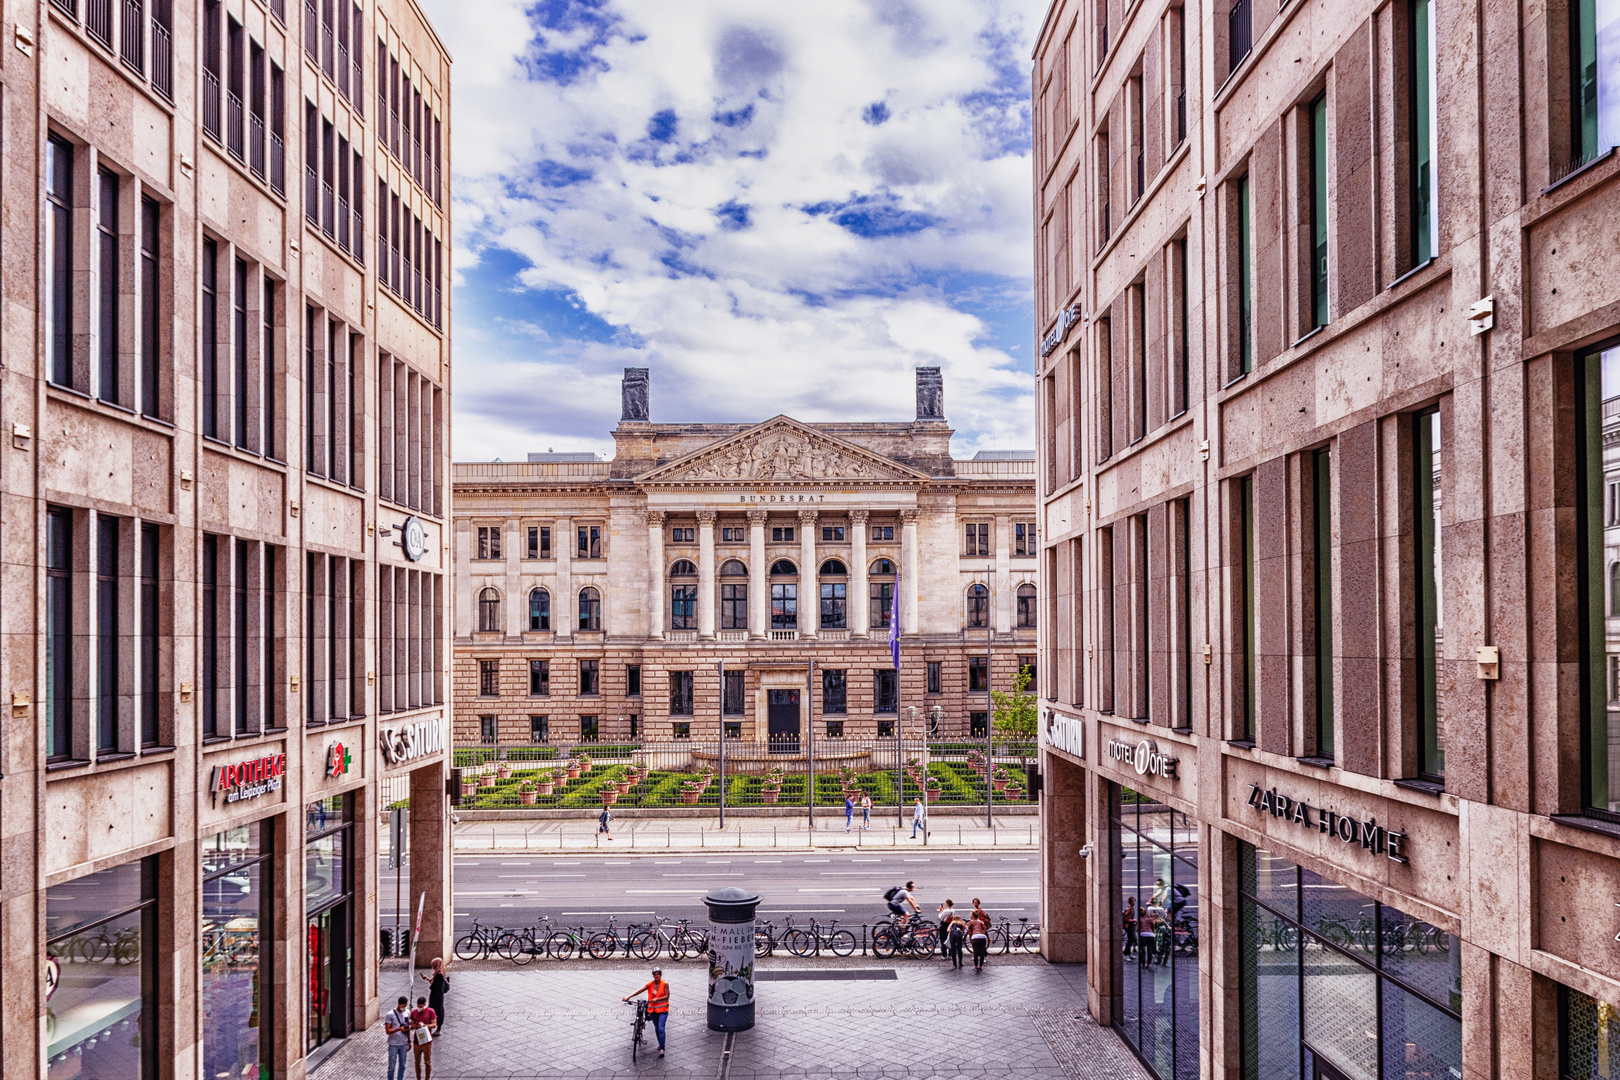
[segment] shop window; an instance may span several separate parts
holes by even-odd
[[[352,1001],[354,942],[352,853],[353,796],[345,793],[306,805],[305,890],[307,958],[307,1050],[312,1050],[331,1039],[346,1037],[352,1030]]]
[[[529,719],[530,723],[530,743],[544,743],[549,742],[550,733],[549,726],[549,716],[531,715]]]
[[[847,712],[847,674],[845,670],[835,669],[822,669],[822,713],[827,714],[843,714]]]
[[[498,737],[497,718],[493,716],[480,716],[480,742],[487,745],[496,745]]]
[[[893,669],[879,669],[873,671],[874,693],[874,711],[878,713],[894,713],[898,711],[897,672]]]
[[[641,665],[637,664],[627,665],[627,685],[626,696],[631,697],[639,697],[641,693]]]
[[[938,661],[926,661],[926,694],[942,694],[942,680],[941,676],[942,662]]]
[[[479,697],[495,697],[499,695],[498,669],[499,661],[495,660],[479,660]]]
[[[581,715],[580,720],[580,742],[597,742],[599,738],[599,732],[598,715]]]
[[[1441,415],[1437,409],[1416,415],[1413,420],[1414,581],[1411,602],[1416,617],[1418,694],[1418,751],[1417,770],[1419,777],[1436,782],[1443,781],[1445,748],[1441,712],[1444,703],[1439,666],[1444,629],[1443,602],[1442,545],[1439,527],[1443,488]]]
[[[745,711],[745,672],[738,670],[726,670],[723,677],[723,714],[728,715],[743,715]]]
[[[266,932],[273,928],[272,907],[274,883],[271,873],[271,820],[229,829],[202,839],[202,942],[201,1008],[203,1076],[258,1076],[271,1062],[270,1039],[263,1037],[275,1029],[270,1022],[270,997],[261,991],[273,984],[271,964],[275,951],[268,947]]]
[[[670,671],[669,676],[669,711],[672,716],[693,716],[693,671]]]
[[[529,631],[549,631],[551,627],[551,609],[549,591],[543,588],[536,588],[531,590],[529,598]]]
[[[594,696],[600,694],[599,660],[593,659],[579,660],[579,695],[584,696]]]

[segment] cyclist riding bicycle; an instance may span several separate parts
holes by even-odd
[[[652,979],[643,987],[623,999],[626,1003],[643,993],[647,995],[647,1005],[649,1016],[654,1024],[659,1046],[659,1056],[664,1058],[665,1052],[666,1024],[668,1015],[670,991],[669,984],[662,979],[661,969],[653,969],[651,973]]]
[[[915,886],[914,881],[907,881],[903,887],[897,886],[890,889],[884,895],[888,909],[897,921],[904,921],[908,918],[907,905],[910,909],[910,914],[920,914],[920,909],[912,896]]]

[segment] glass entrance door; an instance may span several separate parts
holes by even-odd
[[[799,749],[800,729],[800,692],[796,690],[768,690],[768,730],[769,750],[774,753],[797,753]]]
[[[310,917],[307,924],[309,997],[307,1050],[312,1050],[328,1040],[346,1036],[350,1030],[350,980],[352,976],[352,951],[350,945],[348,906],[345,901]]]

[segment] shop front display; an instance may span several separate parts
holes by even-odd
[[[154,1025],[156,966],[151,948],[156,936],[156,857],[150,857],[50,887],[46,899],[46,953],[43,962],[46,1005],[47,1080],[139,1080],[156,1076]]]
[[[1118,998],[1115,1026],[1160,1080],[1195,1080],[1199,1075],[1199,953],[1200,947],[1197,821],[1155,800],[1151,795],[1111,784],[1111,831],[1115,858],[1113,982]]]
[[[272,928],[271,820],[228,829],[205,838],[202,844],[202,980],[201,985],[203,1077],[236,1080],[265,1080],[269,1077],[271,977],[270,965],[275,950],[265,947],[265,935]]]
[[[1369,898],[1262,848],[1239,842],[1241,1018],[1243,1075],[1252,1080],[1319,1080],[1461,1080],[1461,947],[1445,930]]]
[[[306,1048],[312,1051],[330,1039],[345,1037],[351,1030],[351,989],[353,977],[353,794],[343,794],[309,803],[306,807],[305,889],[308,999]]]

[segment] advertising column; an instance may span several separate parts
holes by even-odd
[[[761,896],[736,887],[726,887],[705,895],[710,917],[709,952],[708,1027],[713,1030],[731,1032],[751,1029],[755,1020],[754,995],[754,917]]]

